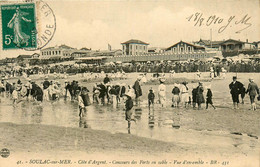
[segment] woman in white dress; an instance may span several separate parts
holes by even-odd
[[[182,84],[180,88],[181,96],[181,101],[184,107],[186,108],[189,101],[189,97],[187,83],[185,80],[183,83],[182,81]]]
[[[159,81],[160,81],[160,85],[158,87],[158,95],[159,101],[163,108],[164,107],[166,106],[166,86],[164,85],[165,79],[164,78],[160,78]]]

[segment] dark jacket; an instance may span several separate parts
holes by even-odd
[[[133,107],[133,102],[132,98],[128,97],[128,98],[125,103],[126,112],[127,111],[128,111],[132,109]]]
[[[99,98],[101,98],[105,97],[107,93],[107,89],[104,84],[100,83],[102,84],[97,85],[97,86],[100,91]]]
[[[196,102],[197,90],[197,88],[194,88],[192,91],[192,98],[193,102]]]
[[[209,99],[213,99],[212,98],[213,95],[211,90],[209,89],[208,89],[206,97]]]
[[[133,84],[133,88],[135,91],[136,98],[140,97],[141,95],[142,97],[142,91],[141,87],[139,83],[139,81],[135,81],[134,86]]]
[[[123,97],[124,93],[125,95],[126,90],[125,86],[122,86],[121,89],[120,97]]]
[[[197,88],[197,92],[196,99],[197,103],[205,103],[205,100],[203,95],[203,91],[204,91],[203,87],[199,86]]]
[[[148,96],[148,100],[149,100],[153,101],[155,97],[155,96],[153,92],[149,92]]]
[[[175,95],[179,95],[180,93],[180,89],[178,87],[174,87],[172,91],[172,94]]]
[[[50,85],[50,82],[46,80],[46,81],[43,82],[43,89],[47,89]]]
[[[105,83],[103,84],[108,84],[106,83],[110,82],[110,79],[107,77],[105,77],[103,82]]]
[[[229,85],[230,91],[230,93],[236,95],[241,94],[241,91],[243,87],[243,84],[241,82],[237,81],[235,83],[231,82]]]

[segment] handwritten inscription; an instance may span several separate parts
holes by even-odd
[[[218,16],[214,15],[207,17],[204,16],[203,13],[197,12],[193,14],[186,18],[189,22],[193,22],[194,24],[194,26],[199,26],[197,27],[206,26],[218,25],[221,27],[218,29],[218,33],[221,33],[225,31],[228,27],[237,26],[243,26],[242,28],[235,32],[238,33],[239,33],[245,30],[251,26],[252,26],[252,23],[250,22],[251,17],[247,14],[241,17],[233,16],[228,17],[230,18],[222,18]]]

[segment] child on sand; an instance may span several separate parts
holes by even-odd
[[[176,107],[175,108],[179,107],[180,97],[180,90],[175,82],[174,87],[172,91],[173,96],[172,99],[172,103],[173,101],[172,107]]]
[[[150,111],[150,106],[152,105],[153,107],[154,103],[154,100],[155,96],[153,92],[153,90],[154,89],[150,88],[148,96],[148,106]]]

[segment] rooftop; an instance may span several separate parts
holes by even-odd
[[[177,43],[165,49],[165,50],[169,50],[173,47],[181,43],[185,43],[186,44],[194,47],[198,49],[206,49],[204,47],[195,45],[187,42],[186,42],[181,41]]]
[[[147,43],[139,40],[133,39],[127,41],[123,43],[120,44],[129,44],[133,43],[137,44],[141,44],[150,45]]]
[[[64,44],[63,45],[52,47],[50,47],[42,49],[43,50],[57,49],[76,49],[74,48],[73,48]]]

